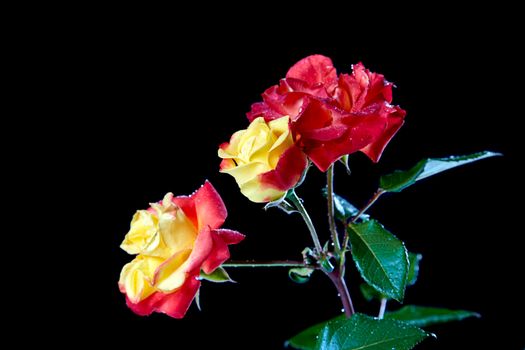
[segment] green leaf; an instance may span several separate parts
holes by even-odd
[[[235,282],[235,281],[231,279],[226,270],[222,267],[218,267],[218,268],[211,273],[212,274],[207,274],[202,271],[201,270],[200,276],[201,278],[209,281],[218,283],[229,282]]]
[[[289,270],[289,278],[293,281],[300,284],[308,282],[312,273],[314,272],[314,269],[310,268],[302,267],[304,268],[293,268]]]
[[[385,319],[395,319],[417,327],[423,327],[436,324],[462,320],[469,317],[481,317],[478,313],[462,310],[452,310],[440,308],[436,308],[408,305],[410,306],[405,306],[398,310],[393,312],[389,312],[385,313]]]
[[[422,160],[409,170],[403,171],[398,170],[390,174],[385,175],[380,178],[380,188],[385,191],[390,192],[399,192],[415,183],[415,182],[449,169],[494,156],[499,156],[502,154],[488,151],[484,151],[482,152],[474,153],[469,155],[459,156],[453,156],[446,158],[429,158]]]
[[[375,299],[377,300],[381,300],[383,298],[388,298],[369,285],[363,282],[360,286],[360,290],[363,296],[367,301],[371,301]]]
[[[357,215],[360,210],[353,205],[344,198],[334,193],[333,195],[334,201],[334,207],[335,215],[336,219],[345,223],[350,219]],[[369,215],[363,213],[359,219],[365,221],[369,219]],[[324,197],[327,197],[327,189],[324,187],[323,192]]]
[[[373,318],[362,314],[354,314],[350,319],[334,320],[327,323],[319,334],[315,350],[389,350],[393,349],[400,350],[409,350],[430,335],[424,331],[418,328],[398,321]]]
[[[413,253],[409,252],[408,255],[409,263],[409,267],[407,281],[407,286],[411,286],[415,284],[417,280],[419,272],[419,264],[422,258],[422,255],[420,254]]]
[[[317,337],[328,322],[338,320],[342,320],[346,319],[346,314],[342,314],[332,319],[316,324],[302,331],[293,337],[286,341],[285,346],[291,346],[297,349],[304,350],[314,350],[317,342]]]
[[[365,222],[348,225],[348,230],[351,246],[351,250],[353,258],[361,275],[367,283],[386,296],[401,302],[403,300],[408,274],[408,256],[404,244],[374,219]]]
[[[390,174],[384,175],[380,177],[380,189],[381,189],[387,192],[399,192],[416,182],[418,177],[423,171],[429,159],[425,159],[418,162],[415,166],[410,169],[405,171],[397,170]]]

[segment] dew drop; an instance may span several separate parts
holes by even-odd
[[[343,314],[345,312],[344,308],[342,308],[341,311]]]

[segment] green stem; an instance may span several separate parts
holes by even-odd
[[[372,197],[368,202],[358,213],[350,222],[348,225],[354,224],[375,202],[379,199],[381,195],[385,193],[384,189],[380,189],[376,191]],[[347,230],[344,235],[343,248],[346,249],[348,245],[349,237],[348,230]]]
[[[339,254],[341,250],[341,248],[337,231],[334,214],[334,202],[333,195],[334,165],[332,165],[328,168],[327,175],[327,195],[328,217],[330,230],[335,249],[335,252]]]
[[[343,276],[336,270],[333,271],[329,273],[325,272],[332,282],[336,288],[339,294],[343,307],[344,312],[349,319],[355,312],[350,294]]]
[[[254,268],[261,267],[311,267],[300,261],[284,260],[280,260],[268,261],[260,262],[252,260],[248,260],[246,261],[231,261],[220,266],[225,267],[229,267],[233,268],[244,267],[250,267]]]
[[[378,189],[373,196],[369,201],[358,213],[352,220],[350,223],[351,224],[355,223],[360,217],[363,214],[378,200],[381,195],[385,193],[386,192],[382,189]]]
[[[309,230],[317,252],[319,254],[321,254],[323,250],[314,226],[311,219],[303,205],[300,198],[297,195],[293,189],[289,194],[287,198],[293,203],[303,218]]]
[[[380,308],[378,316],[379,319],[383,319],[386,310],[387,302],[387,298],[382,298],[381,301]]]

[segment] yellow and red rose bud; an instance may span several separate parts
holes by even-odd
[[[307,165],[306,155],[296,146],[290,127],[290,120],[288,115],[268,122],[261,118],[255,118],[246,130],[240,130],[233,134],[229,143],[222,144],[218,151],[219,157],[223,159],[220,166],[220,172],[232,175],[239,186],[242,193],[251,201],[260,203],[273,201],[279,198],[288,190],[294,187],[300,179]]]
[[[152,204],[148,210],[138,210],[132,221],[130,229],[121,246],[127,253],[139,255],[132,261],[123,267],[119,282],[119,289],[126,295],[127,305],[138,315],[148,315],[154,312],[161,312],[182,319],[200,287],[200,272],[211,273],[230,257],[227,245],[239,243],[245,236],[237,232],[220,228],[228,215],[222,199],[210,183],[206,182],[197,192],[190,196],[173,197],[171,193],[167,194],[161,202]]]

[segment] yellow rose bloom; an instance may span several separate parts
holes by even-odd
[[[219,157],[223,159],[221,163],[220,172],[232,175],[239,186],[242,194],[254,202],[269,202],[277,199],[298,182],[307,164],[306,157],[296,146],[289,126],[290,120],[288,115],[268,122],[261,117],[254,119],[246,130],[240,130],[233,134],[229,143],[222,144],[218,151]]]
[[[173,195],[169,192],[164,198],[161,205],[157,203],[151,204],[151,210],[140,210],[134,215],[129,231],[120,247],[130,254],[141,254],[122,269],[119,283],[125,287],[128,298],[135,303],[145,299],[157,290],[168,292],[174,291],[184,283],[185,277],[184,268],[198,233],[194,224],[188,219],[183,210],[172,202]],[[171,273],[166,273],[167,269]]]
[[[138,254],[132,261],[123,267],[118,284],[121,292],[125,294],[128,307],[140,315],[148,315],[154,312],[161,312],[176,318],[183,317],[200,287],[200,272],[210,274],[229,258],[228,245],[240,242],[245,237],[236,231],[220,228],[227,216],[227,211],[220,196],[208,181],[192,195],[175,197],[169,192],[160,203],[154,203],[146,210],[138,210],[132,220],[129,231],[121,245],[122,249],[133,255]]]

